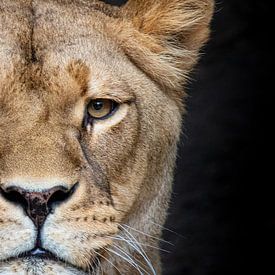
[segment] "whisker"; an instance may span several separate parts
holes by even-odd
[[[125,228],[123,227],[125,226],[121,225],[119,226],[127,233],[129,238],[131,239],[131,238],[133,239],[135,243],[129,243],[132,247],[136,247],[136,251],[137,251],[142,255],[144,259],[147,263],[148,265],[151,269],[154,275],[156,275],[156,272],[154,268],[147,255],[143,249],[139,244],[139,243],[135,237]]]
[[[104,259],[116,269],[119,273],[120,274],[122,274],[118,268],[108,259],[98,252],[95,251],[96,254]],[[106,248],[103,249],[106,251]]]
[[[88,265],[90,266],[95,265],[95,269],[94,267],[91,271],[89,267],[88,275],[89,274],[95,275],[98,268],[98,263],[97,263],[94,261],[97,260],[97,262],[99,261],[98,258],[94,258],[93,260],[92,258],[92,264]]]
[[[94,262],[94,258],[91,263],[91,255],[96,251],[92,250],[92,251],[88,251],[89,256],[86,256],[82,257],[82,260],[85,266],[87,266],[88,271],[87,269],[88,274],[92,274],[90,273],[94,272],[94,268],[93,264]]]
[[[124,250],[120,247],[115,245],[112,246],[114,247],[120,251],[125,255],[126,255],[132,259],[139,267],[141,269],[146,273],[150,275],[150,273],[148,273],[148,271],[144,269],[145,267],[144,262],[142,262],[133,255],[133,257],[131,257],[130,251],[129,254]]]
[[[141,243],[139,242],[140,245],[143,246],[149,247],[163,252],[170,253],[172,252],[167,250],[166,250],[159,247],[158,247],[151,245],[143,243]],[[117,235],[117,237],[107,237],[114,240],[115,240],[127,242],[131,242],[134,243],[133,241],[127,240],[122,237],[123,236]]]
[[[97,268],[101,271],[101,275],[103,275],[104,274],[102,268],[100,261],[98,258],[96,258],[98,263],[97,266]]]
[[[180,237],[185,238],[187,238],[181,234],[166,227],[150,220],[148,220],[149,222],[163,229],[164,230],[168,231]]]
[[[151,238],[154,239],[158,240],[158,241],[166,243],[170,245],[174,246],[174,244],[170,242],[156,237],[143,232],[136,229],[125,224],[122,225],[126,227],[127,227],[127,228],[132,230],[136,232]]]
[[[142,269],[138,264],[134,262],[132,258],[127,254],[128,257],[125,258],[124,256],[113,250],[109,248],[106,248],[108,251],[118,256],[123,259],[136,269],[141,275],[142,275],[144,274],[140,271],[140,267]],[[148,274],[150,275],[149,272]]]

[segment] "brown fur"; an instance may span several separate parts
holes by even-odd
[[[0,0],[0,185],[2,189],[12,185],[31,191],[40,191],[60,185],[70,188],[79,181],[79,187],[71,198],[56,208],[54,213],[49,215],[43,227],[41,235],[43,247],[59,256],[66,263],[35,259],[15,259],[18,255],[33,248],[36,236],[34,225],[19,205],[13,204],[0,196],[0,274],[20,273],[28,270],[29,274],[86,274],[95,260],[100,260],[100,268],[93,270],[97,274],[127,274],[154,273],[144,256],[131,243],[114,239],[123,236],[142,243],[144,251],[157,274],[161,273],[159,253],[157,248],[169,201],[178,139],[180,133],[183,97],[182,86],[186,80],[188,73],[196,62],[200,48],[207,39],[209,31],[208,27],[213,9],[213,0],[131,0],[121,8],[112,7],[97,1],[81,0]],[[105,120],[95,122],[90,129],[83,129],[82,124],[85,107],[93,98],[110,98],[120,103],[120,107],[113,116]],[[140,265],[140,272],[137,267],[110,251],[122,252],[116,249],[117,245]]]

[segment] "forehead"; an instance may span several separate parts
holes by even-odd
[[[91,3],[94,1],[77,1],[56,0],[42,1],[14,0],[12,1],[0,1],[0,86],[8,78],[11,82],[10,75],[14,76],[14,81],[33,82],[30,86],[42,80],[38,81],[37,76],[44,77],[44,82],[50,79],[56,81],[61,81],[61,85],[70,83],[69,78],[76,74],[81,78],[83,73],[86,78],[88,73],[94,79],[109,80],[116,79],[116,83],[123,73],[121,63],[128,61],[115,43],[109,37],[107,28],[105,28],[106,22],[110,23],[114,18],[108,16],[108,11],[99,11],[98,7]],[[0,89],[0,93],[4,93],[4,89]],[[32,77],[34,72],[36,72],[36,76]],[[77,64],[77,66],[72,66],[72,64]]]

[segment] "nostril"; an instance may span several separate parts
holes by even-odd
[[[0,193],[6,200],[21,206],[33,222],[37,228],[40,228],[43,224],[47,217],[52,211],[53,207],[68,200],[72,196],[76,189],[79,183],[75,183],[72,188],[68,189],[63,186],[57,186],[50,189],[39,192],[35,192],[24,189],[14,186],[4,189],[0,187]]]
[[[28,205],[28,202],[25,197],[20,190],[16,187],[9,187],[6,189],[4,189],[0,187],[0,192],[3,197],[7,200],[13,203],[22,205],[25,209]]]
[[[47,204],[50,209],[52,208],[52,206],[59,204],[66,201],[67,200],[72,196],[76,189],[78,185],[78,183],[75,183],[71,189],[69,189],[69,190],[63,187],[61,187],[54,192],[52,194],[48,199]]]

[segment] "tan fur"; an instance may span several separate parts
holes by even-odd
[[[188,74],[196,62],[200,48],[207,39],[209,31],[208,26],[213,10],[213,0],[131,0],[121,8],[112,7],[97,1],[81,0],[0,0],[0,187],[17,186],[30,191],[41,191],[60,185],[70,188],[78,181],[79,186],[71,198],[59,206],[48,216],[41,233],[43,247],[60,257],[65,263],[36,259],[15,259],[19,254],[32,249],[35,243],[36,229],[21,207],[6,200],[0,196],[0,274],[87,274],[92,267],[93,261],[99,261],[101,266],[94,269],[94,274],[161,274],[159,253],[157,248],[169,201],[178,139],[180,134],[183,97],[182,86],[185,82]],[[108,119],[95,122],[90,129],[83,129],[82,124],[85,107],[92,98],[110,98],[120,103],[119,109]],[[144,253],[134,247],[135,240],[142,244]],[[131,242],[117,241],[120,237],[129,238]],[[129,263],[130,256],[139,266]]]

